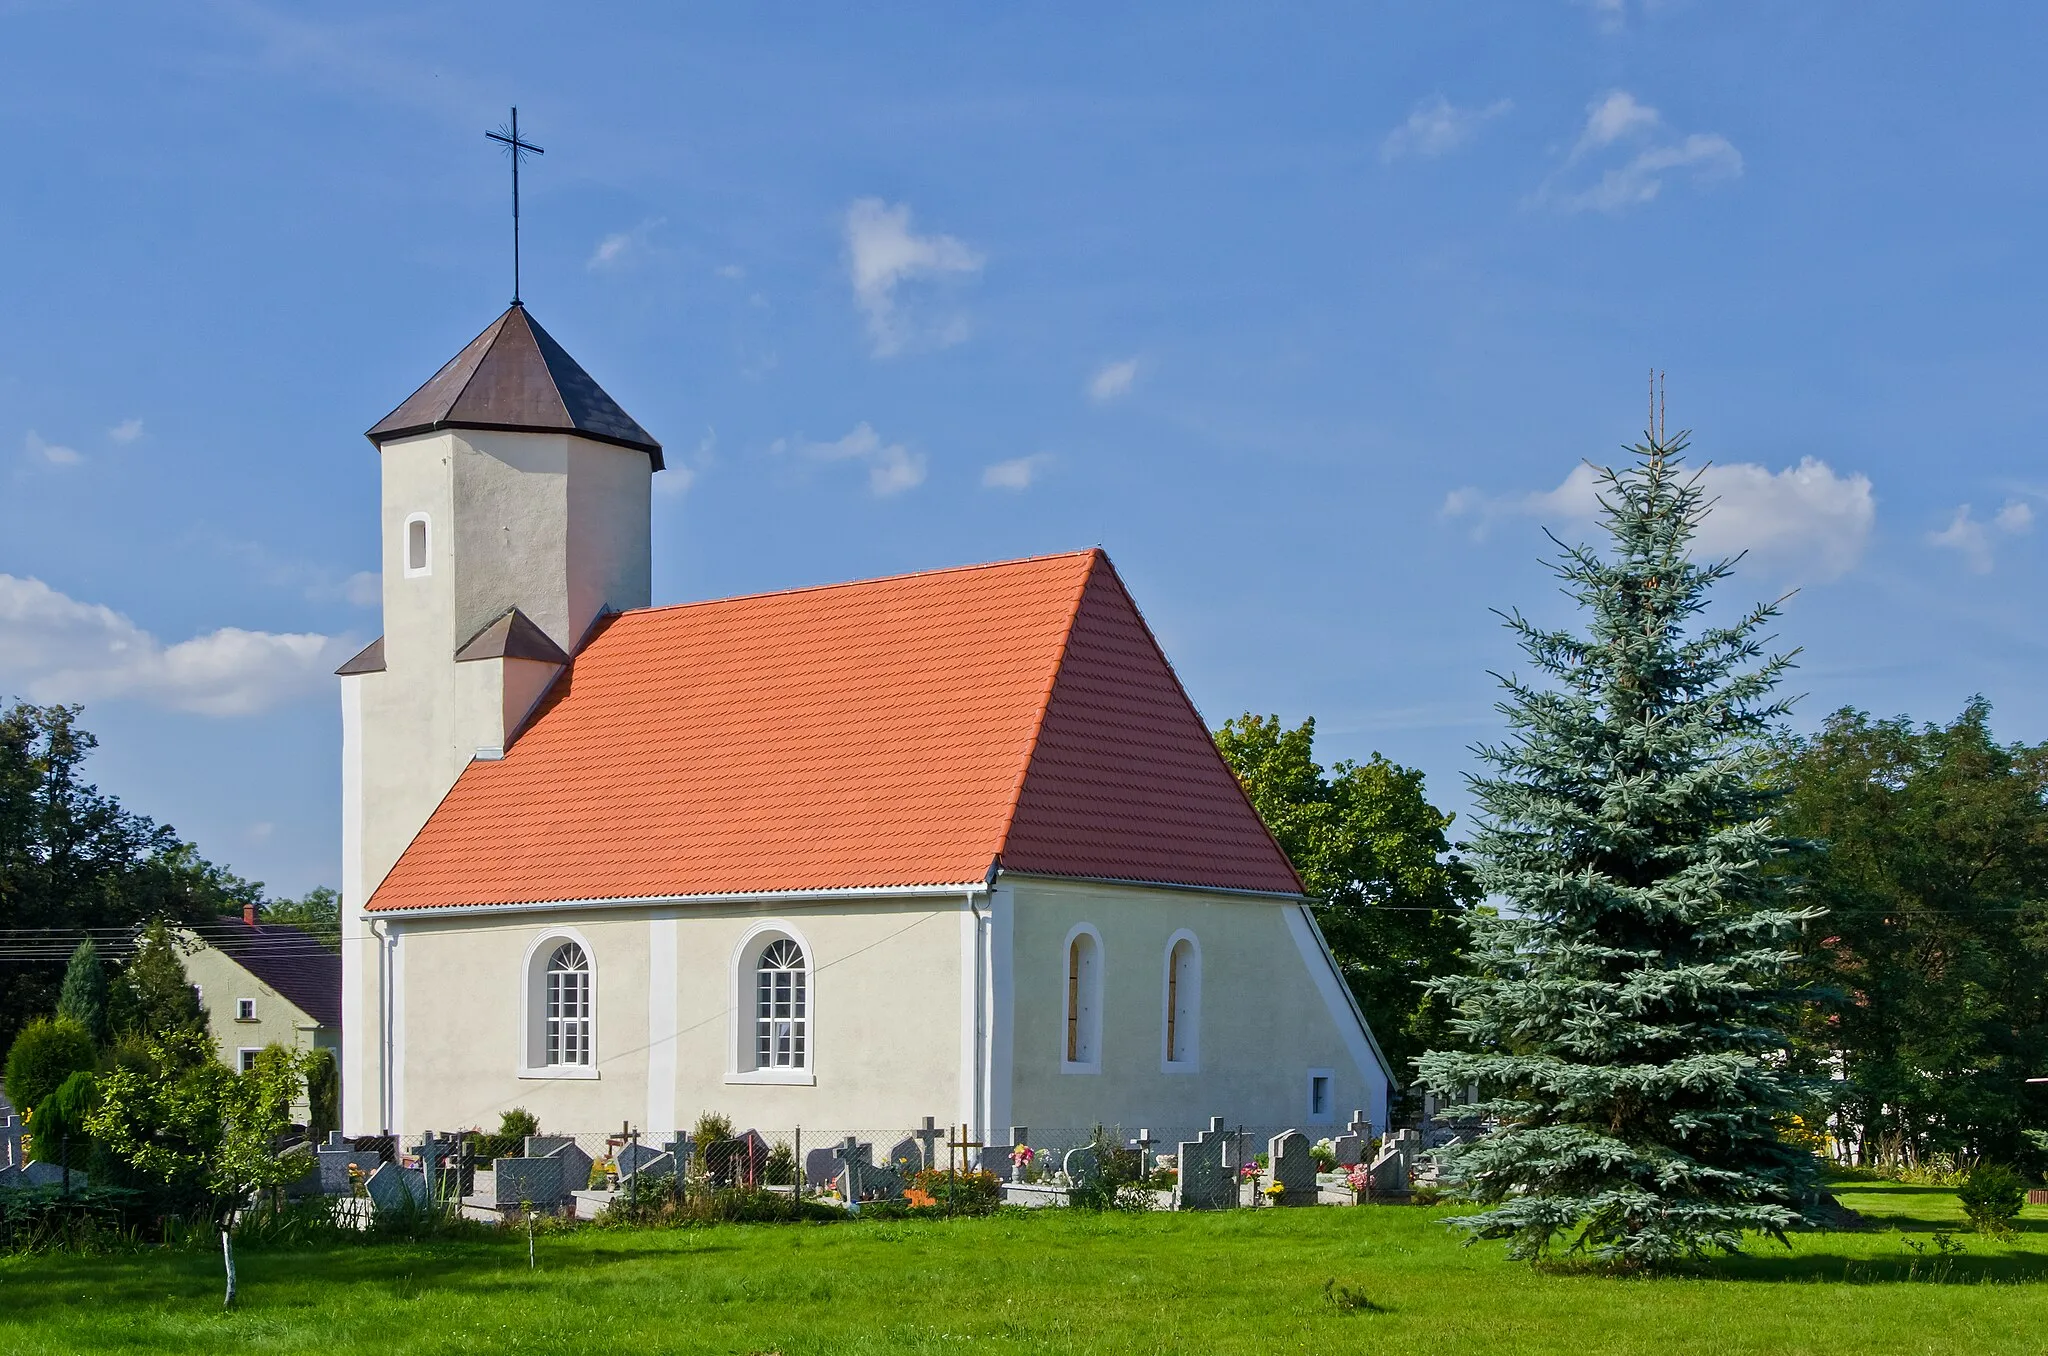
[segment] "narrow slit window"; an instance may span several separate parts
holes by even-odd
[[[415,514],[406,521],[404,537],[404,572],[409,577],[427,574],[429,570],[429,521],[425,514]]]
[[[1070,1065],[1093,1066],[1099,1059],[1100,1035],[1100,947],[1093,933],[1081,932],[1070,940],[1067,958],[1066,999],[1065,1062]]]
[[[1191,1064],[1196,1058],[1198,1027],[1199,974],[1196,946],[1191,938],[1181,937],[1172,944],[1167,960],[1165,1007],[1165,1060],[1171,1064]]]

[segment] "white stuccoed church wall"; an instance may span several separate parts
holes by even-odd
[[[1342,1124],[1354,1109],[1365,1109],[1376,1125],[1385,1125],[1387,1080],[1298,904],[1268,897],[1163,888],[1005,877],[1015,899],[1006,977],[1012,1045],[994,1058],[1009,1067],[1008,1105],[995,1107],[995,1123],[1051,1127],[1204,1125],[1213,1114],[1246,1124],[1315,1127]],[[1066,951],[1070,932],[1081,923],[1095,927],[1103,948],[1100,1072],[1069,1070],[1065,1063]],[[1197,1052],[1193,1068],[1169,1071],[1165,1058],[1165,964],[1169,940],[1183,930],[1193,934],[1201,954]],[[1310,1119],[1307,1083],[1312,1070],[1328,1070],[1333,1080],[1325,1116]]]
[[[802,1125],[822,1135],[911,1125],[923,1114],[947,1121],[962,1104],[962,902],[945,898],[834,900],[777,909],[694,903],[396,920],[400,1017],[396,1125],[405,1132],[495,1126],[503,1110],[524,1106],[548,1129],[585,1133],[631,1123],[651,1133],[686,1127],[703,1111],[722,1111],[740,1125],[785,1130]],[[733,964],[745,941],[765,928],[794,935],[810,960],[810,1068],[799,1074],[746,1072],[742,1055],[752,1038],[752,973]],[[593,964],[595,1075],[564,1076],[529,1067],[526,1044],[534,1018],[528,981],[530,958],[563,940],[577,940]]]
[[[451,430],[392,441],[380,449],[385,672],[343,677],[343,802],[344,1124],[353,1133],[384,1129],[391,1095],[381,1017],[399,995],[388,991],[389,947],[360,914],[365,902],[479,748],[501,747],[553,676],[550,666],[521,661],[454,662],[455,650],[514,605],[571,654],[600,612],[649,604],[651,462],[646,454],[570,435]],[[408,578],[403,557],[407,519],[421,512],[429,517],[429,571]]]

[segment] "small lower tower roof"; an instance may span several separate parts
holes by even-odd
[[[515,303],[396,409],[370,429],[366,436],[378,446],[395,439],[446,428],[533,432],[564,432],[648,453],[656,471],[664,468],[662,449],[520,305]]]

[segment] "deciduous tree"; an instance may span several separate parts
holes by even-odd
[[[1375,755],[1364,764],[1341,761],[1326,769],[1314,760],[1314,719],[1289,729],[1276,717],[1246,713],[1216,731],[1216,744],[1314,898],[1319,925],[1401,1083],[1413,1078],[1413,1058],[1444,1038],[1442,1005],[1433,1002],[1423,982],[1457,969],[1464,936],[1459,920],[1476,896],[1469,877],[1444,837],[1452,818],[1426,801],[1422,774]]]

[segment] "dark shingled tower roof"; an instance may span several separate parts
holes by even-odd
[[[516,302],[408,399],[366,433],[378,445],[397,438],[447,428],[569,433],[649,453],[656,471],[663,469],[662,446],[622,409],[554,339]]]

